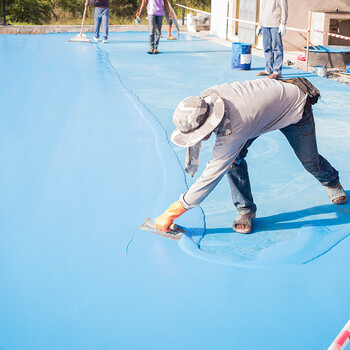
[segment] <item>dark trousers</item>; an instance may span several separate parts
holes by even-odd
[[[149,37],[149,46],[150,50],[157,49],[159,43],[161,32],[163,17],[163,16],[148,15],[148,19]]]
[[[306,170],[316,178],[323,186],[330,187],[334,187],[339,181],[338,171],[332,167],[330,163],[318,153],[315,130],[315,126],[312,108],[310,107],[304,111],[302,118],[298,123],[290,125],[279,130],[284,134],[296,155]],[[251,191],[247,163],[245,159],[249,148],[256,138],[247,141],[243,148],[227,173],[227,175],[231,189],[232,198],[238,213],[241,214],[256,213],[256,208]]]

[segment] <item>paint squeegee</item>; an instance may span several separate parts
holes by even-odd
[[[81,26],[80,33],[69,40],[67,41],[72,42],[89,43],[91,42],[89,38],[84,34],[82,33],[83,29],[84,22],[86,14],[86,7],[85,5],[84,10],[83,17]]]
[[[169,226],[169,231],[164,232],[159,230],[155,228],[153,221],[149,216],[142,224],[140,227],[141,230],[145,230],[173,240],[178,240],[182,237],[185,232],[185,230],[181,227],[173,223]]]

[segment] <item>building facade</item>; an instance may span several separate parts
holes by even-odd
[[[260,0],[211,0],[211,33],[218,37],[230,40],[250,43],[255,44],[260,48],[261,44],[255,34],[256,25],[248,23],[249,22],[259,22],[259,16]],[[350,36],[350,0],[335,0],[331,1],[319,0],[288,0],[288,16],[287,27],[302,29],[307,29],[309,20],[309,9],[311,12],[311,28],[322,30],[327,32]],[[284,40],[284,48],[289,51],[294,51],[301,50],[306,44],[306,33],[297,31],[287,30]],[[350,41],[335,38],[311,32],[311,43],[314,45],[335,45],[350,46]],[[232,20],[236,18],[247,22],[239,22]]]

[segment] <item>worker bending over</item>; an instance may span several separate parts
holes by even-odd
[[[188,97],[179,104],[174,112],[173,119],[176,128],[171,137],[172,142],[179,146],[188,148],[186,160],[187,166],[185,170],[193,172],[198,166],[199,153],[201,142],[207,140],[213,132],[216,138],[211,160],[207,165],[201,176],[197,180],[186,192],[161,215],[155,221],[155,227],[162,231],[167,231],[171,223],[178,217],[188,210],[200,204],[211,192],[226,173],[231,188],[232,198],[238,214],[232,228],[235,232],[247,233],[251,232],[252,220],[256,215],[256,209],[251,192],[247,166],[245,159],[248,148],[257,137],[267,132],[279,129],[287,139],[301,163],[325,188],[333,204],[344,204],[347,199],[344,191],[340,184],[338,172],[330,163],[319,154],[317,149],[314,120],[311,105],[319,97],[313,94],[317,89],[305,79],[298,78],[289,83],[271,79],[263,79],[215,86],[206,90],[198,97]]]

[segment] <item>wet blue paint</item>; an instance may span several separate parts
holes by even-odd
[[[0,194],[1,198],[0,245],[0,347],[7,349],[165,349],[272,349],[320,349],[328,346],[348,319],[349,301],[349,238],[341,239],[347,230],[348,207],[340,209],[330,205],[321,189],[298,166],[283,139],[278,134],[259,140],[250,153],[249,163],[259,208],[259,222],[266,230],[260,240],[253,234],[250,239],[257,242],[253,247],[242,241],[241,254],[227,252],[235,235],[229,231],[234,215],[224,180],[203,206],[208,234],[202,237],[204,224],[201,209],[189,211],[178,222],[191,229],[191,248],[200,245],[206,261],[189,255],[174,242],[137,229],[146,216],[158,216],[194,179],[185,178],[181,165],[185,151],[169,145],[166,137],[173,129],[171,118],[173,109],[182,98],[199,93],[209,86],[227,81],[253,79],[264,61],[254,57],[252,71],[232,73],[230,66],[230,49],[187,36],[179,41],[161,41],[161,55],[147,56],[147,33],[113,33],[107,46],[66,43],[72,34],[32,36],[0,36],[2,77],[6,83],[0,87],[3,110],[0,128]],[[341,172],[345,190],[350,173],[347,169],[348,121],[344,113],[348,105],[349,88],[311,76],[318,83],[324,100],[316,107],[321,153],[330,157]],[[259,269],[214,263],[209,259],[227,259],[248,266],[261,247],[271,249],[289,240],[296,242],[280,256],[279,250],[267,255],[274,265]],[[300,265],[311,251],[298,250],[298,241],[304,247],[303,236],[313,245],[319,244],[316,254],[330,246],[327,231],[340,242],[324,255],[304,265]],[[202,163],[210,157],[210,142],[203,147]],[[272,160],[284,166],[264,170]],[[285,69],[289,76],[297,75],[295,70]],[[310,220],[317,230],[309,229]],[[266,172],[270,183],[266,189]]]

